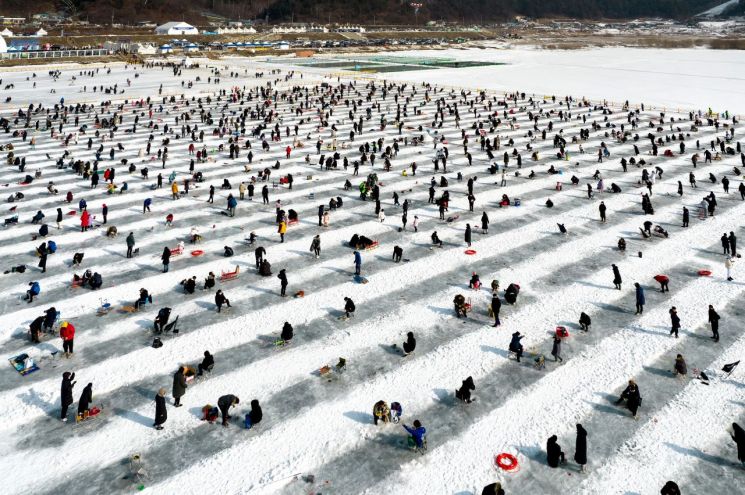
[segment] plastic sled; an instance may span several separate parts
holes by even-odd
[[[226,271],[221,272],[220,279],[221,282],[226,281],[232,280],[237,278],[239,273],[239,266],[236,266],[236,267],[235,271],[231,272],[224,272]]]
[[[476,250],[470,249],[468,249],[464,251],[465,254],[470,255],[474,255],[476,254]]]
[[[9,359],[9,362],[17,372],[23,376],[30,374],[40,369],[36,363],[26,354],[20,354]]]
[[[712,274],[713,273],[709,270],[703,269],[698,271],[698,275],[703,276],[711,276]]]
[[[377,241],[373,241],[373,243],[369,246],[365,247],[365,250],[368,251],[373,250],[379,247],[379,242]]]
[[[555,330],[555,332],[558,337],[565,338],[569,337],[570,335],[566,327],[562,326],[557,326]]]
[[[358,283],[365,284],[369,283],[368,282],[368,280],[360,275],[355,275],[354,277],[354,281]]]
[[[177,247],[172,249],[171,248],[170,252],[172,256],[177,256],[183,254],[183,248],[180,246]]]

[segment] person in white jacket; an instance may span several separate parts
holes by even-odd
[[[412,223],[412,227],[413,227],[415,232],[418,232],[418,228],[419,222],[418,216],[414,216],[414,219]]]
[[[381,209],[378,215],[378,218],[381,223],[383,223],[385,220],[385,216],[384,209]]]
[[[733,279],[731,276],[731,269],[733,265],[733,260],[729,256],[725,256],[725,266],[726,270],[727,278],[728,281],[732,281]]]

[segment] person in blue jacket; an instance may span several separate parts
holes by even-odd
[[[146,211],[149,212],[150,212],[150,206],[152,203],[152,199],[150,198],[148,198],[144,200],[143,207],[143,215]]]
[[[82,211],[87,208],[87,203],[84,198],[79,201],[79,211],[83,212]]]
[[[30,287],[26,294],[26,300],[27,298],[29,303],[33,302],[34,297],[39,295],[40,293],[40,286],[38,282],[34,281],[34,282],[29,283]]]
[[[362,262],[360,253],[358,251],[354,251],[354,257],[355,271],[355,275],[360,275],[361,269],[361,264]]]
[[[641,287],[639,283],[635,283],[636,305],[636,314],[638,315],[643,313],[643,308],[645,304],[645,296],[643,288]]]
[[[230,194],[227,199],[227,208],[229,212],[230,217],[234,217],[235,215],[235,210],[237,206],[238,202],[232,194]]]
[[[418,449],[424,448],[424,444],[426,432],[426,430],[418,419],[413,422],[413,427],[407,426],[406,424],[402,424],[403,428],[410,434],[409,440],[410,444],[415,445]]]

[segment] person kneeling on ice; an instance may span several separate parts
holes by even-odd
[[[676,359],[674,365],[674,374],[677,376],[683,376],[683,377],[687,375],[687,365],[682,355],[677,353]]]
[[[433,245],[438,245],[436,246],[441,247],[443,246],[443,242],[440,240],[436,231],[435,230],[431,236],[431,237]]]
[[[454,309],[456,314],[456,317],[460,318],[462,316],[467,318],[467,311],[465,297],[460,294],[455,296],[453,301],[454,305]]]
[[[216,277],[214,273],[213,272],[209,272],[209,273],[206,279],[205,278],[204,290],[213,288],[215,285],[216,281]]]
[[[523,351],[523,347],[520,341],[523,337],[518,330],[517,332],[513,333],[511,341],[509,345],[509,351],[515,353],[517,362],[520,362],[522,355]]]
[[[225,305],[229,308],[231,307],[230,303],[226,296],[225,296],[221,290],[218,290],[215,295],[215,303],[217,307],[217,312],[220,313],[221,311],[222,306]]]
[[[134,304],[135,309],[138,310],[142,306],[148,303],[152,303],[152,297],[146,289],[141,288],[139,292],[139,296],[138,300]]]
[[[280,339],[285,343],[289,343],[292,339],[294,336],[294,331],[292,326],[289,322],[285,322],[282,329]]]
[[[203,376],[205,371],[211,372],[214,367],[215,361],[214,363],[214,358],[209,351],[204,351],[204,357],[202,361],[198,366],[197,376]]]
[[[236,406],[240,402],[238,397],[229,393],[228,395],[221,396],[218,400],[218,407],[221,413],[222,417],[222,425],[225,427],[229,426],[228,420],[232,418],[229,414],[229,408]]]
[[[504,297],[506,302],[512,305],[516,304],[516,300],[519,293],[520,289],[519,285],[511,283],[505,291]]]
[[[386,424],[390,421],[390,409],[386,402],[381,400],[374,404],[373,411],[373,415],[374,425],[378,426],[377,425],[379,420]]]
[[[25,299],[27,299],[29,303],[33,302],[33,298],[39,295],[41,290],[38,282],[34,281],[29,283],[30,289],[26,291],[26,294]]]
[[[167,324],[170,317],[171,312],[171,308],[165,307],[159,310],[157,315],[154,321],[154,329],[155,333],[161,333]]]
[[[192,276],[191,278],[185,279],[181,281],[181,284],[184,288],[185,292],[189,294],[193,294],[195,292],[196,288],[196,276]]]
[[[637,411],[641,404],[642,400],[638,387],[634,380],[630,379],[626,388],[616,402],[616,404],[620,404],[625,399],[627,402],[627,407],[630,411],[634,419],[637,419]]]
[[[456,398],[466,403],[471,403],[471,391],[476,389],[472,378],[470,375],[466,380],[463,380],[462,385],[460,389],[456,389],[455,394]]]
[[[414,336],[413,332],[407,332],[407,340],[403,344],[403,355],[406,356],[413,352],[416,347],[416,340]]]
[[[560,446],[557,442],[557,436],[553,435],[548,439],[547,444],[547,462],[550,467],[555,468],[559,466],[559,463],[564,464],[566,461],[565,456]]]
[[[426,430],[418,419],[413,422],[413,427],[407,426],[406,424],[402,424],[403,428],[410,434],[407,441],[410,448],[414,448],[421,449],[425,448],[426,438],[425,439]]]
[[[469,288],[476,290],[480,290],[481,284],[479,276],[476,272],[472,272],[472,276],[469,282]]]
[[[246,429],[250,429],[261,421],[263,417],[263,413],[258,400],[256,399],[251,401],[251,411],[245,415],[244,424]]]
[[[348,318],[354,315],[354,313],[356,309],[355,305],[352,299],[348,297],[344,297],[345,305],[344,309],[345,311],[345,316]]]
[[[579,320],[580,328],[584,331],[589,331],[589,327],[591,324],[591,317],[584,312],[581,312],[581,314]]]

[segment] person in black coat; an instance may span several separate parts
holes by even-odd
[[[613,282],[616,289],[621,290],[622,279],[618,267],[614,264],[612,264],[612,268],[614,276]]]
[[[678,485],[672,481],[667,481],[663,487],[660,492],[661,495],[682,495]]]
[[[671,319],[671,328],[670,335],[675,335],[675,338],[678,338],[678,333],[681,327],[679,315],[678,317],[677,313],[677,309],[673,306],[669,311]]]
[[[61,225],[60,225],[63,219],[63,213],[61,208],[57,208],[57,215],[56,220],[58,231],[61,227]]]
[[[174,375],[173,378],[172,394],[175,400],[174,407],[181,407],[182,405],[180,402],[181,397],[185,394],[187,386],[186,378],[185,373],[185,369],[182,365]]]
[[[346,317],[348,318],[353,315],[356,309],[355,305],[352,299],[348,297],[344,297],[345,305],[345,309],[344,307]]]
[[[502,488],[501,483],[496,482],[486,486],[482,490],[481,495],[505,495],[505,491]]]
[[[84,413],[90,409],[90,405],[92,401],[92,383],[87,384],[82,393],[79,400],[78,411],[78,416],[84,416]]]
[[[589,331],[589,327],[591,324],[591,317],[584,312],[581,312],[581,314],[579,320],[580,328],[584,331]]]
[[[64,371],[61,386],[61,415],[60,417],[63,422],[67,422],[67,414],[69,406],[73,404],[73,388],[76,382],[72,381],[75,379],[75,373],[65,372]]]
[[[471,247],[471,229],[470,224],[467,224],[466,227],[464,239],[468,247]]]
[[[51,307],[45,311],[44,324],[44,329],[48,331],[52,329],[57,317],[57,311],[55,307]]]
[[[730,247],[730,249],[732,257],[737,257],[736,241],[736,237],[733,231],[731,231],[728,239]]]
[[[44,249],[40,251],[40,259],[38,265],[38,267],[42,269],[42,273],[46,273],[46,269],[47,259],[48,253],[46,249]]]
[[[266,253],[265,249],[261,246],[260,246],[255,249],[255,254],[256,268],[259,269]]]
[[[222,396],[218,399],[218,409],[220,410],[222,417],[222,425],[226,427],[229,426],[228,420],[232,417],[228,414],[230,408],[238,404],[239,404],[239,399],[237,396],[230,394]]]
[[[204,351],[204,358],[198,366],[198,371],[197,375],[202,376],[205,371],[211,371],[214,366],[214,358],[209,351]]]
[[[683,223],[682,227],[688,227],[689,225],[689,221],[690,217],[689,210],[685,207],[683,207]]]
[[[585,466],[587,463],[587,432],[581,424],[577,424],[576,427],[577,431],[575,451],[574,459],[580,466],[581,473],[585,471]]]
[[[281,269],[279,272],[278,277],[280,279],[281,283],[281,295],[282,297],[286,297],[286,290],[288,283],[288,282],[285,269]]]
[[[619,398],[616,403],[617,405],[625,399],[627,402],[627,407],[630,411],[635,420],[637,417],[637,410],[641,404],[641,400],[640,392],[637,385],[633,379],[628,381],[628,385]]]
[[[167,410],[165,396],[166,391],[165,388],[160,388],[155,398],[156,407],[155,414],[155,420],[153,425],[156,430],[163,430],[163,425],[167,419]]]
[[[227,305],[228,308],[232,307],[231,306],[229,301],[220,289],[216,292],[215,299],[215,303],[217,307],[217,312],[220,313],[223,305]]]
[[[289,322],[285,322],[282,329],[281,334],[281,339],[286,342],[289,342],[294,336],[294,330],[292,326]]]
[[[732,438],[735,442],[737,446],[738,459],[743,465],[745,468],[745,430],[736,423],[732,423],[733,431]]]
[[[481,223],[482,233],[485,234],[488,232],[489,219],[487,215],[486,212],[483,212],[481,219]]]
[[[163,265],[163,273],[168,272],[169,265],[170,261],[171,253],[170,249],[166,246],[164,249],[161,257]]]
[[[713,334],[711,338],[716,342],[720,341],[719,340],[719,334],[718,329],[719,321],[720,317],[714,309],[713,305],[709,305],[708,316],[708,320],[711,325],[711,329]]]
[[[40,316],[34,319],[30,325],[30,333],[32,342],[37,343],[41,343],[40,337],[43,325],[45,318],[44,316]]]
[[[547,462],[550,467],[554,468],[558,467],[560,462],[563,463],[565,462],[565,456],[557,442],[557,436],[553,435],[548,439],[547,444]]]
[[[463,380],[461,388],[456,390],[455,394],[456,398],[466,403],[471,403],[471,391],[476,389],[472,378],[470,375],[466,380]]]
[[[263,418],[263,412],[260,405],[258,399],[251,400],[251,411],[246,415],[245,424],[246,428],[250,428],[260,423]]]
[[[416,347],[416,340],[414,336],[413,332],[407,332],[407,340],[403,344],[403,350],[404,356],[406,356],[414,351]]]
[[[495,322],[492,326],[497,327],[501,324],[499,316],[501,309],[501,301],[499,298],[497,289],[492,292],[491,307],[494,316]]]

